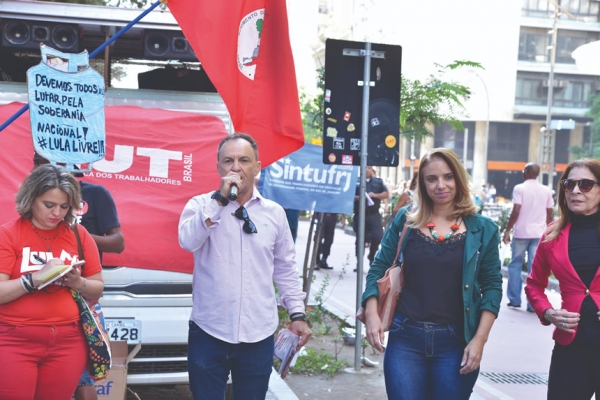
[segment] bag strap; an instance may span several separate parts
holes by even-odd
[[[402,246],[403,241],[407,231],[409,227],[409,225],[405,223],[401,235],[399,239],[396,256],[395,256],[393,264],[393,266],[396,266],[398,261],[398,258],[400,254]]]
[[[71,230],[73,230],[74,234],[75,234],[77,243],[79,260],[85,260],[83,248],[80,236],[78,229],[78,224],[74,222],[71,226]],[[82,272],[83,272],[84,265],[81,266]]]

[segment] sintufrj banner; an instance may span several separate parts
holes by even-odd
[[[354,166],[332,165],[324,165],[322,158],[322,147],[309,144],[305,144],[301,149],[279,160],[262,170],[259,186],[261,195],[278,203],[285,208],[323,212],[348,214],[352,212],[359,167]]]

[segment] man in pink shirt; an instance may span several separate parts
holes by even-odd
[[[527,251],[528,268],[531,272],[531,267],[539,241],[547,226],[553,220],[553,199],[551,190],[537,181],[540,170],[539,165],[532,163],[528,163],[523,170],[524,182],[513,189],[513,208],[504,234],[503,241],[507,245],[510,241],[510,230],[514,227],[513,238],[511,246],[512,252],[512,258],[508,267],[508,275],[507,296],[509,300],[508,307],[521,308],[522,280],[521,273],[525,255]],[[533,312],[532,308],[527,304],[527,311]]]
[[[194,399],[224,399],[229,372],[231,373],[234,399],[265,399],[272,367],[274,344],[273,334],[278,325],[277,301],[273,281],[279,290],[281,305],[289,311],[291,324],[289,329],[301,337],[299,348],[307,342],[312,334],[306,323],[304,302],[305,294],[302,289],[295,263],[295,247],[284,209],[274,202],[262,197],[254,185],[254,180],[260,169],[257,144],[250,135],[237,133],[224,138],[219,145],[217,168],[222,178],[220,188],[213,192],[193,197],[184,208],[179,223],[179,244],[194,255],[193,291],[193,306],[189,326],[188,353],[188,370],[190,386]],[[237,197],[228,199],[233,187],[238,188]]]

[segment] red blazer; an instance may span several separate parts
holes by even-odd
[[[545,234],[541,239],[534,258],[531,272],[527,278],[525,290],[528,299],[531,305],[535,310],[542,324],[547,325],[551,324],[543,318],[544,311],[552,307],[545,293],[551,271],[558,281],[562,299],[561,307],[571,312],[580,312],[582,302],[587,295],[591,295],[594,302],[600,307],[600,267],[593,279],[589,291],[581,280],[571,263],[568,256],[568,240],[571,226],[570,222],[553,241],[544,243]],[[576,333],[569,333],[555,328],[552,338],[561,345],[569,345],[573,340]]]

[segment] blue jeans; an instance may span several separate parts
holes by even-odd
[[[189,326],[188,351],[188,369],[190,388],[194,399],[213,400],[224,400],[229,372],[231,372],[233,388],[233,400],[265,400],[273,363],[274,337],[270,336],[263,340],[255,343],[242,343],[232,344],[219,340],[208,334],[191,320]]]
[[[510,302],[515,305],[520,306],[521,304],[522,286],[523,284],[521,275],[525,254],[527,251],[528,267],[528,272],[531,272],[532,261],[533,261],[540,239],[525,239],[513,238],[511,244],[512,254],[512,258],[508,266],[508,273],[507,296]],[[529,304],[527,306],[528,310],[532,310]]]
[[[384,361],[384,371],[386,390],[389,399],[416,400],[468,400],[479,374],[479,369],[468,374],[461,375],[459,371],[466,343],[460,326],[454,325],[412,321],[397,313],[389,330],[388,346],[385,352]]]

